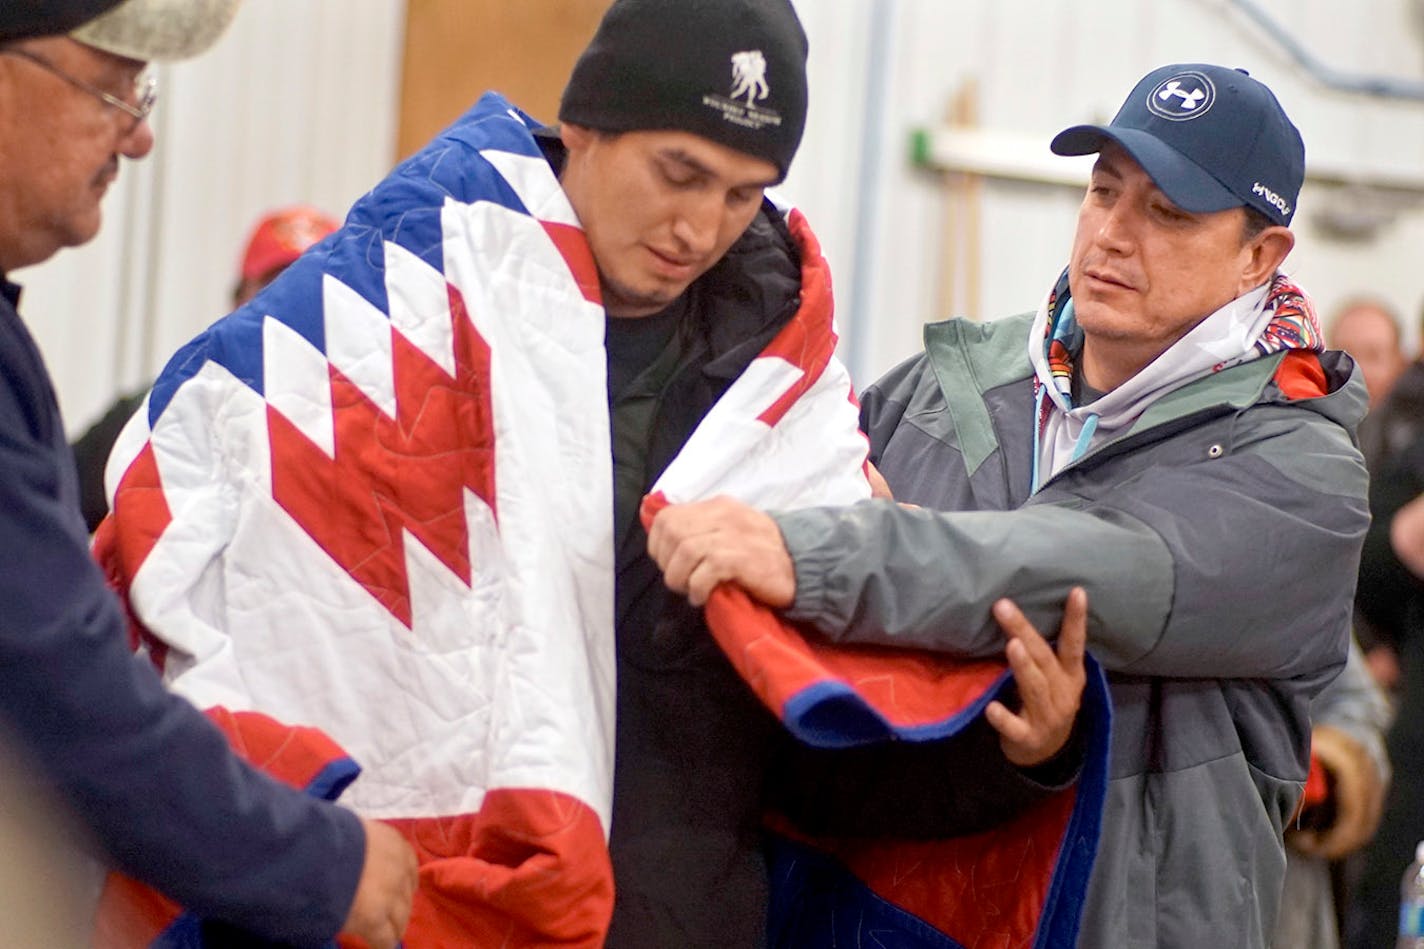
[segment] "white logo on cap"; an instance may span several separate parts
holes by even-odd
[[[730,95],[704,93],[701,104],[719,112],[723,120],[753,130],[781,126],[782,118],[779,111],[756,103],[769,97],[769,87],[766,77],[768,64],[762,50],[748,50],[733,53],[730,58],[732,69],[732,86]]]
[[[1199,72],[1186,72],[1172,77],[1159,84],[1148,97],[1147,108],[1155,115],[1173,121],[1183,121],[1192,119],[1206,113],[1216,101],[1215,89],[1210,79]]]
[[[754,105],[757,99],[765,99],[769,93],[769,88],[765,78],[767,63],[761,50],[749,50],[735,53],[731,56],[733,87],[729,97],[734,100],[746,94],[748,106]]]
[[[1291,209],[1285,198],[1258,181],[1253,184],[1252,193],[1260,196],[1269,204],[1277,208],[1283,216],[1290,216]]]

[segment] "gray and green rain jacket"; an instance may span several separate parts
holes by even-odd
[[[989,614],[995,599],[1011,596],[1042,631],[1056,630],[1068,589],[1081,584],[1089,593],[1089,647],[1108,671],[1114,706],[1110,789],[1080,937],[1082,947],[1265,947],[1277,913],[1285,861],[1281,836],[1302,790],[1309,762],[1309,700],[1337,674],[1345,659],[1357,560],[1368,520],[1366,472],[1353,435],[1367,401],[1351,359],[1342,353],[1275,353],[1188,383],[1155,401],[1131,427],[1067,466],[1031,495],[1034,397],[1026,344],[1031,316],[982,324],[955,320],[926,327],[926,353],[897,367],[864,395],[862,417],[874,461],[900,501],[923,506],[914,511],[886,501],[776,515],[797,567],[797,594],[789,615],[840,641],[923,646],[973,657],[1000,653],[1004,639]]]

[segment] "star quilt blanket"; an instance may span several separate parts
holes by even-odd
[[[128,602],[138,640],[175,689],[217,718],[237,747],[287,781],[401,828],[418,852],[422,877],[406,946],[600,946],[611,912],[614,886],[606,847],[614,755],[613,500],[598,273],[577,219],[531,132],[538,125],[492,93],[357,203],[342,226],[251,302],[211,327],[171,359],[109,461],[113,508],[95,550]],[[852,932],[905,946],[1071,946],[1093,853],[1105,779],[1106,705],[1097,676],[1089,697],[1089,761],[1077,786],[991,833],[933,844],[791,840],[777,850],[774,938],[784,945],[828,945]],[[804,217],[787,216],[803,260],[801,309],[717,403],[657,485],[649,505],[728,493],[769,508],[851,503],[869,496],[852,388],[834,353],[829,272]],[[973,718],[1007,680],[1001,663],[957,664],[930,656],[825,648],[727,588],[709,605],[709,623],[743,675],[803,741],[827,746],[943,737]],[[101,905],[100,942],[107,946],[202,946],[202,924],[139,886],[113,879]]]

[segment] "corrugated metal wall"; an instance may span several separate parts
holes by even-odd
[[[49,361],[71,431],[81,430],[118,393],[148,382],[173,351],[230,308],[229,299],[246,231],[261,212],[277,205],[306,200],[341,214],[390,168],[394,147],[404,9],[396,0],[247,0],[228,34],[203,58],[162,68],[161,102],[153,117],[158,145],[145,162],[126,163],[105,205],[105,224],[97,241],[15,275],[26,288],[22,309]]]
[[[1207,60],[1244,67],[1273,87],[1304,133],[1311,164],[1366,176],[1389,173],[1424,180],[1424,104],[1331,92],[1295,63],[1275,36],[1242,13],[1235,0],[797,0],[811,41],[812,109],[804,147],[783,190],[809,214],[834,264],[845,357],[864,382],[918,348],[921,324],[953,311],[986,318],[1033,308],[1066,259],[1079,194],[1065,187],[994,180],[952,191],[941,175],[911,166],[908,140],[912,129],[941,124],[954,97],[980,127],[1009,134],[1044,152],[1053,133],[1072,122],[1109,118],[1137,78],[1163,61]],[[159,119],[160,150],[147,162],[126,168],[99,242],[20,275],[30,288],[25,309],[50,359],[72,427],[79,428],[112,394],[151,375],[170,351],[222,311],[245,228],[264,207],[304,198],[340,212],[389,168],[394,150],[403,4],[393,0],[247,0],[231,34],[207,57],[169,69]],[[1326,310],[1360,290],[1380,293],[1416,322],[1424,290],[1417,249],[1424,245],[1424,214],[1408,194],[1387,195],[1388,218],[1368,236],[1349,242],[1328,236],[1314,218],[1340,196],[1333,187],[1311,185],[1301,202],[1297,249],[1287,265]],[[1339,71],[1424,79],[1424,37],[1415,0],[1256,0],[1260,7],[1315,57]],[[956,262],[945,259],[949,240],[959,241]],[[1369,200],[1349,196],[1345,209],[1365,208]]]
[[[803,0],[800,7],[812,39],[813,128],[788,184],[822,233],[836,271],[840,319],[856,378],[868,381],[918,348],[922,322],[944,317],[946,231],[965,224],[965,206],[948,195],[940,177],[910,166],[906,139],[912,127],[939,124],[956,92],[974,86],[978,126],[1012,134],[1045,153],[1052,134],[1074,122],[1109,119],[1139,76],[1167,61],[1209,61],[1247,68],[1273,88],[1302,131],[1310,164],[1368,175],[1392,173],[1424,181],[1424,101],[1403,102],[1329,91],[1293,61],[1279,41],[1226,0]],[[952,314],[989,318],[1033,308],[1066,261],[1079,194],[1061,187],[988,180],[980,187],[977,211],[980,262],[974,274],[949,274],[961,287]],[[1385,196],[1395,213],[1365,240],[1345,241],[1327,236],[1314,220],[1328,203],[1360,204],[1330,189],[1308,184],[1297,221],[1298,244],[1287,266],[1326,312],[1346,297],[1364,290],[1382,295],[1404,312],[1413,339],[1424,294],[1424,274],[1416,263],[1424,229],[1419,203],[1398,193]],[[1417,3],[1406,0],[1367,0],[1346,5],[1325,0],[1257,0],[1260,7],[1315,57],[1339,71],[1411,79],[1424,79],[1424,36]],[[871,149],[878,153],[870,200],[851,194]],[[876,35],[886,36],[880,62],[865,58]],[[978,307],[968,308],[962,288],[978,284]],[[871,104],[858,102],[863,88],[882,90]]]

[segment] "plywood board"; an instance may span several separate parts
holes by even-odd
[[[531,115],[548,122],[555,122],[559,97],[578,55],[587,44],[611,0],[408,0],[397,158],[408,156],[464,111],[487,89],[498,90]]]

